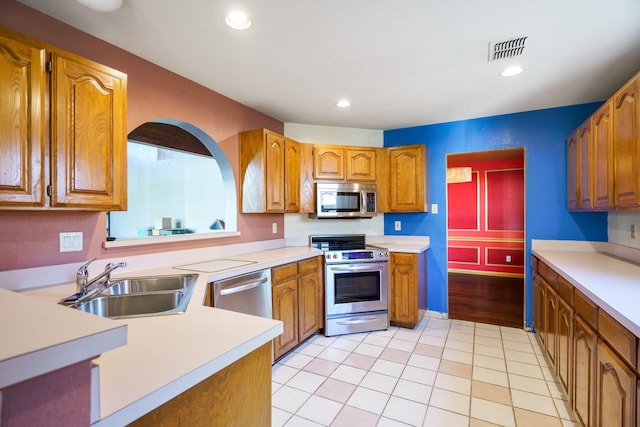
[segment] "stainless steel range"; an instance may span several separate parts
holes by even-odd
[[[324,250],[325,270],[325,336],[331,336],[352,333],[388,329],[389,325],[388,306],[388,252],[380,249],[365,247],[365,235],[326,235],[324,236],[310,236],[311,246]]]

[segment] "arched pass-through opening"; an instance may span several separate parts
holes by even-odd
[[[218,231],[233,232],[237,231],[237,203],[235,179],[231,165],[216,141],[199,128],[189,123],[172,119],[158,119],[142,124],[128,134],[129,148],[129,212],[111,212],[108,226],[110,236],[121,238],[140,237],[148,237],[141,231],[140,223],[151,216],[155,218],[169,216],[165,212],[171,212],[172,205],[185,204],[174,217],[170,228],[176,229],[176,219],[184,216],[182,227],[189,228],[189,217],[196,218],[199,224],[193,232],[197,234],[204,234]],[[136,150],[145,146],[158,148],[158,154],[152,154],[152,166],[155,179],[147,177],[138,182],[136,175],[149,175],[149,171],[139,171],[134,164],[140,160],[133,157]],[[139,208],[140,199],[151,199],[151,194],[168,194],[159,201],[148,201],[154,206],[149,209],[146,205],[144,213],[132,211]],[[168,182],[169,175],[179,180],[184,176],[183,189],[177,181]],[[208,184],[213,181],[214,188],[199,188],[203,184]],[[167,164],[163,169],[154,165],[162,161]],[[128,235],[118,235],[118,230],[127,230]],[[216,214],[211,217],[212,205],[215,205]],[[133,229],[137,229],[137,235],[130,235]],[[211,173],[216,176],[208,178]],[[178,200],[172,199],[177,196]]]

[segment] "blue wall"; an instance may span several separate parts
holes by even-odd
[[[601,103],[587,104],[477,119],[384,131],[384,147],[418,144],[423,144],[429,149],[429,174],[430,204],[438,204],[438,214],[424,213],[385,214],[384,223],[385,235],[430,235],[431,248],[428,252],[428,310],[448,313],[447,293],[446,168],[446,154],[524,147],[525,151],[526,219],[525,242],[526,260],[529,259],[532,239],[607,241],[607,213],[569,213],[566,206],[567,173],[566,162],[566,136],[598,108]],[[531,271],[527,261],[525,299],[526,325],[531,326]],[[394,231],[395,220],[402,220],[402,231]]]

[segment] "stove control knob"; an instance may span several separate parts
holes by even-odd
[[[338,258],[338,255],[337,254],[333,254],[333,258],[336,259]]]

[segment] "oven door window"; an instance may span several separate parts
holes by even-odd
[[[335,304],[342,304],[359,303],[371,301],[381,301],[380,273],[376,271],[372,272],[342,273],[335,275]]]

